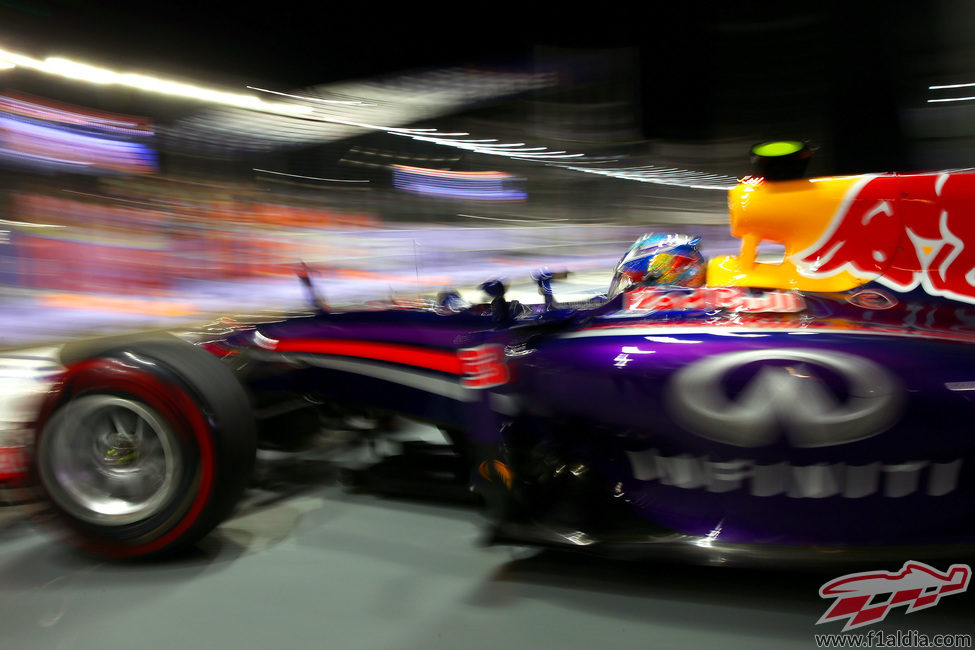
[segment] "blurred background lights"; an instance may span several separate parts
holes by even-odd
[[[820,146],[811,176],[967,166],[975,137],[975,83],[953,83],[974,77],[971,39],[964,30],[975,10],[948,2],[901,17],[906,30],[876,29],[875,13],[850,7],[835,15],[820,6],[782,10],[783,16],[696,11],[666,4],[646,10],[649,20],[612,21],[598,38],[590,15],[572,33],[555,24],[532,30],[525,20],[489,26],[482,15],[459,34],[455,26],[380,24],[371,17],[321,35],[321,26],[282,20],[280,15],[212,9],[212,27],[203,27],[209,7],[199,6],[191,24],[143,3],[125,15],[107,16],[80,2],[76,12],[0,24],[1,81],[0,118],[0,285],[48,291],[132,296],[169,296],[174,313],[201,294],[264,306],[272,295],[303,297],[291,282],[296,259],[305,260],[327,277],[330,298],[406,283],[412,293],[429,281],[478,284],[495,273],[559,263],[570,269],[610,269],[635,236],[648,231],[700,233],[717,254],[728,236],[726,191],[751,170],[747,152],[754,142],[804,140]],[[956,42],[927,42],[942,26],[957,27]],[[283,294],[234,288],[280,280]],[[423,38],[423,47],[405,47],[403,33]],[[498,33],[526,45],[509,52]],[[473,57],[466,46],[479,38],[487,44]]]
[[[518,185],[519,180],[507,173],[490,171],[486,172],[462,172],[431,169],[402,165],[393,165],[393,184],[395,188],[412,193],[486,200],[524,200],[528,196]]]
[[[84,174],[151,173],[158,170],[156,152],[148,145],[153,133],[147,121],[125,116],[116,116],[103,112],[67,106],[26,96],[27,95],[0,95],[0,159],[33,169],[58,170]]]

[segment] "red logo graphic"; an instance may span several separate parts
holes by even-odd
[[[842,632],[882,621],[893,607],[906,606],[906,614],[937,605],[942,596],[957,594],[966,591],[971,577],[971,568],[965,564],[955,564],[943,573],[924,563],[909,560],[899,572],[874,571],[844,575],[825,584],[818,590],[821,598],[837,598],[816,624],[848,619]]]
[[[942,174],[867,177],[850,192],[835,215],[828,230],[815,244],[791,258],[807,277],[827,277],[846,271],[858,276],[873,279],[899,291],[909,291],[921,285],[929,294],[975,303],[975,215],[972,208],[975,195],[975,174]]]
[[[713,310],[722,309],[739,312],[797,312],[805,310],[805,304],[799,293],[788,291],[750,291],[744,288],[734,287],[706,287],[689,290],[650,288],[636,289],[625,294],[625,309],[635,311],[672,311]]]
[[[509,372],[505,362],[505,356],[503,347],[499,345],[487,344],[476,347],[458,350],[458,357],[461,361],[462,385],[468,388],[482,389],[507,383],[509,379]]]

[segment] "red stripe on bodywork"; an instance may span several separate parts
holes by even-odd
[[[463,374],[462,362],[454,351],[444,351],[402,344],[340,339],[288,339],[276,341],[274,351],[283,352],[325,354],[381,360],[440,371],[458,375]]]

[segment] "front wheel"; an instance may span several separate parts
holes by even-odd
[[[228,368],[204,351],[177,340],[132,343],[73,363],[44,405],[37,422],[32,471],[47,506],[48,518],[69,534],[69,539],[93,554],[109,557],[144,557],[173,552],[195,543],[223,520],[235,506],[252,473],[257,436],[248,396]]]

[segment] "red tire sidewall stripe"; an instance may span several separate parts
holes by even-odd
[[[79,397],[90,392],[116,392],[128,394],[148,404],[173,428],[175,434],[197,448],[200,457],[198,486],[191,505],[173,528],[157,538],[138,544],[107,541],[83,543],[103,555],[107,553],[119,558],[148,554],[161,549],[174,542],[196,523],[208,504],[214,487],[215,452],[209,424],[199,405],[182,385],[141,367],[112,358],[97,358],[79,362],[68,369],[45,403],[36,427],[39,436],[53,411],[69,398]]]

